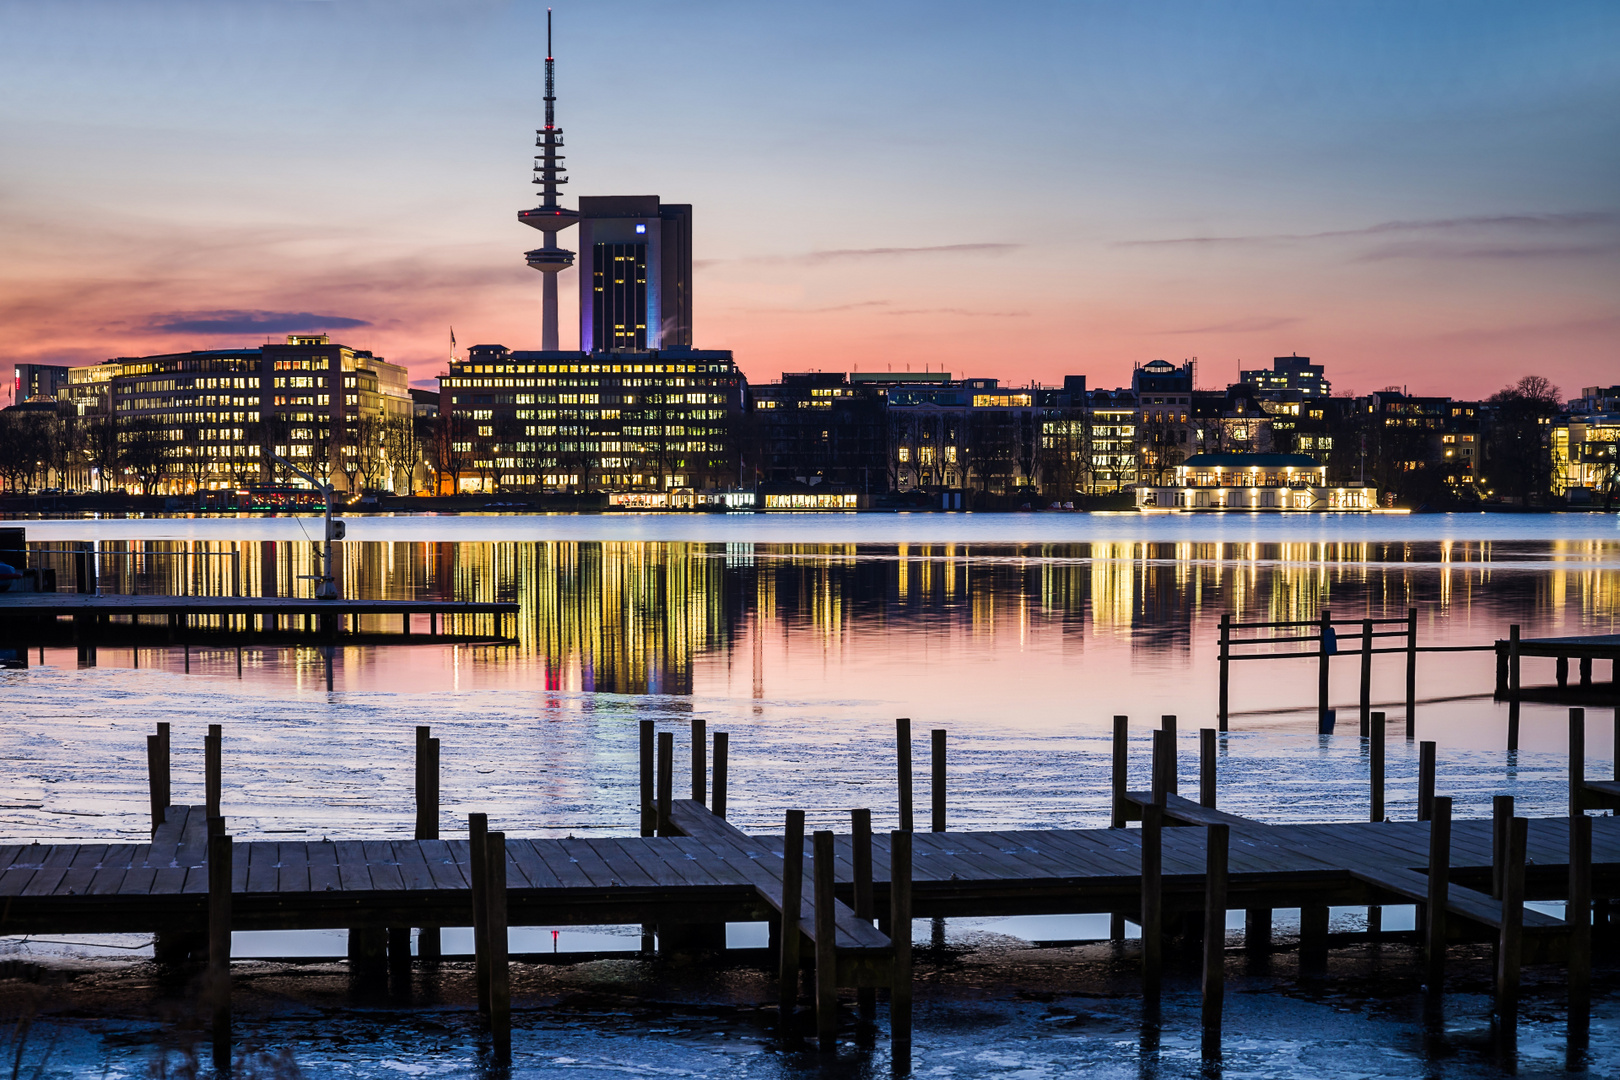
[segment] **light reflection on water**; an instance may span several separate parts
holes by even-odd
[[[471,810],[523,836],[635,832],[637,720],[677,732],[677,776],[685,776],[684,733],[695,715],[732,736],[731,818],[748,830],[778,829],[784,808],[807,807],[812,826],[847,827],[847,807],[871,806],[877,828],[894,826],[893,717],[913,718],[922,806],[928,728],[950,730],[953,828],[1106,825],[1110,715],[1133,716],[1133,782],[1145,785],[1148,733],[1163,712],[1180,716],[1183,787],[1196,770],[1196,728],[1213,724],[1217,620],[1226,610],[1245,620],[1402,616],[1416,606],[1423,644],[1488,643],[1518,621],[1528,634],[1615,633],[1620,596],[1620,539],[1240,538],[1218,543],[1128,537],[1041,543],[970,540],[772,543],[733,534],[709,539],[382,541],[344,544],[343,585],[352,595],[515,599],[522,605],[516,646],[342,648],[329,695],[315,650],[247,649],[240,681],[234,651],[194,649],[190,676],[176,648],[100,649],[96,668],[77,669],[73,650],[47,649],[45,666],[0,674],[0,836],[7,840],[138,839],[146,832],[144,737],[159,719],[174,724],[176,800],[200,802],[204,725],[225,724],[225,811],[238,837],[407,836],[411,823],[413,725],[429,722],[443,742],[443,833],[458,836]],[[953,921],[947,939],[978,945],[967,970],[928,976],[917,1023],[919,1071],[1196,1075],[1196,991],[1171,985],[1163,1049],[1137,1055],[1132,967],[1064,956],[1044,976],[1000,937],[1086,936],[1083,916]],[[596,968],[540,995],[588,992],[579,1013],[545,1005],[520,1021],[519,1054],[533,1072],[659,1068],[688,1075],[801,1075],[821,1067],[766,1053],[751,1003],[771,1001],[768,982],[718,976],[708,989]],[[1314,661],[1260,661],[1236,667],[1233,732],[1221,743],[1222,806],[1273,822],[1366,817],[1366,751],[1355,733],[1356,662],[1336,661],[1332,694],[1343,718],[1335,736],[1316,735]],[[1479,996],[1460,995],[1449,1066],[1419,1052],[1404,981],[1393,989],[1375,964],[1322,998],[1266,982],[1232,985],[1230,1067],[1245,1075],[1480,1075]],[[1491,702],[1492,657],[1459,652],[1420,659],[1418,738],[1440,742],[1440,783],[1464,816],[1484,816],[1492,793],[1515,793],[1522,814],[1560,813],[1566,799],[1563,710],[1526,704],[1521,752],[1505,753],[1506,708]],[[472,1075],[477,1037],[453,1009],[378,1018],[325,1004],[330,991],[287,989],[288,1001],[316,1001],[322,1034],[304,1030],[299,1008],[243,1016],[243,1032],[295,1045],[306,1068],[356,1075]],[[1403,667],[1398,656],[1376,661],[1372,697],[1390,710],[1389,814],[1413,817],[1417,750],[1402,738]],[[101,581],[108,590],[224,592],[237,586],[226,560],[149,558],[136,570]],[[256,538],[239,549],[244,590],[307,591],[313,547]],[[1520,1037],[1526,1072],[1559,1067],[1561,1020],[1533,1014]],[[73,1028],[74,1061],[140,1069],[139,1035],[108,1042]],[[1588,732],[1589,774],[1608,775],[1612,724],[1594,709]],[[610,947],[613,931],[576,929],[564,947]],[[1614,1037],[1596,1020],[1595,1064],[1614,1061]],[[413,1023],[434,1027],[432,1050],[412,1043]],[[106,523],[101,539],[130,537],[130,523]],[[1411,980],[1412,960],[1390,959],[1395,980]],[[1551,673],[1527,662],[1527,681],[1550,681]],[[1331,1029],[1333,1054],[1310,1050]],[[737,1014],[701,1011],[735,999]],[[726,1034],[695,1045],[697,1028]],[[603,1015],[635,1017],[616,1029]]]

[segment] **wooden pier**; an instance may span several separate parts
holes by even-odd
[[[1513,624],[1508,639],[1495,642],[1496,662],[1495,698],[1515,702],[1524,700],[1572,704],[1596,704],[1612,702],[1620,707],[1620,634],[1577,635],[1541,638],[1522,638],[1519,625]],[[1555,684],[1529,687],[1522,683],[1522,661],[1526,658],[1552,658],[1555,662]],[[1610,679],[1606,684],[1594,680],[1594,663],[1605,660],[1610,664]],[[1572,660],[1577,664],[1576,682],[1571,685],[1570,666]]]
[[[515,640],[517,602],[263,597],[116,595],[45,592],[0,594],[0,638],[32,645],[106,645],[282,643],[301,644],[406,644],[431,642]]]
[[[889,991],[891,1035],[898,1048],[910,1040],[911,920],[920,917],[1109,913],[1119,938],[1126,918],[1141,925],[1144,992],[1157,994],[1166,930],[1201,915],[1205,928],[1205,1045],[1218,1048],[1226,911],[1246,910],[1248,944],[1270,949],[1274,908],[1299,909],[1301,969],[1324,969],[1330,906],[1366,907],[1373,937],[1382,906],[1417,903],[1429,987],[1441,993],[1449,943],[1494,940],[1498,957],[1496,1010],[1511,1017],[1523,962],[1567,964],[1572,998],[1587,991],[1592,901],[1620,898],[1620,819],[1586,817],[1585,810],[1620,805],[1620,781],[1588,781],[1584,774],[1584,715],[1574,709],[1571,723],[1571,817],[1525,820],[1500,796],[1492,820],[1452,821],[1450,800],[1433,792],[1432,744],[1426,744],[1419,821],[1382,821],[1382,769],[1368,775],[1373,820],[1360,823],[1271,825],[1219,810],[1215,754],[1205,752],[1196,803],[1176,793],[1173,717],[1155,732],[1151,789],[1124,791],[1118,723],[1112,829],[951,831],[945,828],[944,731],[933,732],[933,831],[872,834],[868,809],[852,812],[850,833],[815,832],[807,849],[803,811],[787,810],[782,834],[749,835],[726,821],[727,740],[714,737],[714,789],[708,790],[709,741],[700,721],[693,726],[691,799],[675,798],[673,735],[642,722],[641,836],[525,839],[490,831],[484,814],[470,815],[466,839],[438,839],[438,742],[418,728],[416,836],[391,840],[237,841],[227,835],[221,806],[222,732],[213,725],[206,740],[206,806],[170,806],[168,726],[147,739],[154,830],[148,843],[0,846],[0,933],[154,932],[160,957],[206,959],[225,1003],[215,1015],[215,1036],[229,1055],[229,931],[348,928],[352,965],[394,970],[411,966],[410,927],[421,927],[417,963],[438,960],[438,927],[474,926],[480,1003],[500,1047],[508,1036],[507,927],[630,924],[655,928],[662,952],[722,948],[724,922],[771,923],[785,1031],[795,1024],[801,970],[812,972],[815,1028],[824,1049],[836,1045],[839,988],[854,987],[862,1014],[875,1016],[876,988]],[[1524,907],[1534,900],[1569,900],[1567,920]],[[902,803],[910,803],[909,760],[898,775]],[[1212,750],[1216,732],[1206,728],[1199,741]]]

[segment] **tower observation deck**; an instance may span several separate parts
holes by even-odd
[[[541,247],[525,253],[527,265],[543,274],[542,350],[558,350],[559,318],[557,274],[573,265],[574,252],[556,246],[556,233],[577,223],[579,211],[563,207],[558,202],[558,187],[567,182],[564,154],[558,153],[563,146],[563,130],[555,124],[554,106],[555,100],[554,61],[552,54],[551,11],[547,11],[547,53],[545,61],[545,125],[537,131],[533,184],[541,186],[542,198],[540,206],[517,213],[519,221],[543,232],[545,240]]]

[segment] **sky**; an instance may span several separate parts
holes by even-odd
[[[581,194],[650,194],[694,205],[695,344],[732,351],[752,382],[790,371],[927,370],[1049,384],[1083,373],[1093,386],[1127,385],[1134,365],[1197,358],[1197,384],[1218,388],[1276,356],[1307,355],[1326,365],[1336,393],[1405,385],[1411,392],[1480,398],[1528,373],[1549,376],[1567,396],[1620,375],[1620,4],[1407,2],[739,3],[560,1],[555,4],[558,110],[570,166],[565,205]],[[456,341],[539,348],[541,279],[522,259],[542,238],[515,218],[539,199],[529,182],[534,129],[542,123],[546,6],[519,1],[0,0],[0,362],[91,363],[115,356],[247,345],[318,330],[433,379]],[[563,347],[576,343],[575,270],[562,274]]]

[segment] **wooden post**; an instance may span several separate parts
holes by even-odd
[[[946,731],[942,729],[933,729],[931,733],[931,755],[932,777],[931,785],[932,815],[931,832],[946,832]]]
[[[170,799],[170,781],[168,723],[158,723],[158,733],[147,738],[149,781],[149,794],[153,833],[164,822]]]
[[[1592,906],[1592,820],[1583,812],[1571,817],[1568,900],[1566,906],[1566,921],[1569,927],[1568,987],[1571,1003],[1584,1009],[1589,995],[1591,966]]]
[[[657,811],[656,830],[658,836],[671,836],[673,831],[670,818],[673,787],[673,732],[659,732],[657,739],[658,760],[657,765]]]
[[[832,831],[818,830],[813,834],[813,879],[816,935],[815,950],[816,1022],[820,1049],[824,1052],[835,1051],[837,1043],[837,976],[834,837]]]
[[[870,809],[853,809],[851,813],[851,857],[853,873],[853,906],[856,917],[871,923],[875,915],[873,892],[873,853]],[[861,1017],[866,1020],[875,1015],[876,1003],[875,988],[863,987],[858,990],[858,1004]]]
[[[909,718],[900,718],[896,720],[897,742],[897,767],[899,824],[901,831],[912,832],[914,827],[913,804],[913,785],[911,731]]]
[[[728,732],[716,732],[713,737],[713,790],[711,804],[711,812],[717,817],[722,818],[726,816],[728,757]]]
[[[1300,905],[1299,965],[1302,972],[1321,973],[1325,968],[1328,949],[1328,936],[1330,921],[1330,908],[1325,904],[1314,903]]]
[[[1173,734],[1161,728],[1152,733],[1151,783],[1150,788],[1153,801],[1156,805],[1163,806],[1166,802],[1166,797],[1171,789],[1168,777],[1175,769]]]
[[[1522,954],[1522,931],[1524,908],[1525,871],[1528,819],[1513,817],[1508,822],[1508,849],[1503,878],[1502,908],[1496,959],[1496,1005],[1498,1016],[1505,1022],[1511,1022],[1515,1014],[1519,991]]]
[[[231,1002],[230,967],[232,912],[232,839],[221,831],[208,837],[208,993],[212,1000],[212,1052],[215,1071],[229,1070],[231,1055]]]
[[[1436,774],[1436,743],[1432,741],[1424,741],[1419,744],[1420,753],[1419,772],[1419,787],[1417,801],[1417,820],[1422,821],[1432,820]]]
[[[1161,730],[1167,733],[1167,760],[1165,776],[1166,791],[1171,794],[1178,794],[1177,729],[1177,719],[1175,715],[1163,715],[1161,719]]]
[[[1128,780],[1128,717],[1116,714],[1113,718],[1112,760],[1112,805],[1111,828],[1125,828],[1127,820],[1126,807],[1126,795]]]
[[[1328,722],[1330,667],[1329,641],[1332,630],[1330,611],[1325,610],[1320,615],[1319,626],[1318,691],[1318,710],[1319,730],[1324,730]]]
[[[1370,820],[1375,823],[1384,821],[1386,817],[1385,806],[1385,770],[1387,724],[1385,713],[1376,711],[1370,714],[1370,743],[1369,766],[1370,801]]]
[[[1360,660],[1359,709],[1359,720],[1361,737],[1366,738],[1369,733],[1370,725],[1372,646],[1373,621],[1365,618],[1362,624],[1362,646]]]
[[[1220,622],[1218,720],[1219,731],[1228,731],[1231,640],[1231,613],[1223,613]]]
[[[236,648],[236,668],[239,679],[243,676],[243,647],[239,644]]]
[[[504,832],[489,832],[486,837],[485,876],[487,962],[488,1012],[496,1059],[503,1062],[510,1058],[510,989],[508,955],[506,847]]]
[[[417,840],[439,839],[440,772],[440,739],[430,738],[430,726],[418,726],[416,744],[416,817],[414,835]],[[441,958],[442,950],[440,927],[424,926],[419,928],[417,954],[422,961],[436,962]]]
[[[1495,645],[1495,659],[1496,663],[1495,678],[1495,696],[1500,699],[1507,697],[1509,685],[1508,674],[1508,650],[1505,642],[1497,641]]]
[[[1567,687],[1569,679],[1569,658],[1561,655],[1555,658],[1555,677],[1557,685],[1561,688]]]
[[[1509,694],[1515,700],[1519,699],[1521,685],[1520,674],[1520,657],[1519,653],[1520,631],[1520,624],[1511,624],[1509,639]]]
[[[1245,949],[1252,954],[1268,954],[1271,948],[1273,923],[1272,908],[1248,908],[1245,912]]]
[[[1585,734],[1584,708],[1570,708],[1569,713],[1569,763],[1568,767],[1569,791],[1568,813],[1571,818],[1582,812],[1584,800]]]
[[[802,934],[799,929],[802,907],[804,836],[805,813],[801,810],[789,810],[786,814],[784,837],[784,856],[782,878],[779,984],[779,1012],[783,1036],[788,1038],[797,1002]]]
[[[654,761],[656,732],[654,720],[641,720],[639,726],[640,804],[640,836],[651,836],[655,834],[657,825],[657,813],[655,803],[655,770]]]
[[[1578,659],[1579,671],[1579,685],[1583,687],[1590,687],[1592,680],[1593,657],[1581,657]]]
[[[1406,735],[1408,741],[1415,739],[1416,665],[1417,661],[1417,620],[1418,612],[1416,608],[1409,608],[1407,620],[1406,662],[1405,681]]]
[[[1200,806],[1214,810],[1217,804],[1217,730],[1206,728],[1200,730]]]
[[[912,836],[909,831],[897,830],[890,833],[890,935],[893,952],[890,998],[891,1042],[898,1047],[909,1046],[911,1034],[912,977]]]
[[[184,673],[189,674],[191,665],[190,660],[190,647],[188,642],[183,647],[183,669]]]
[[[1143,971],[1143,996],[1154,1000],[1158,999],[1162,970],[1162,853],[1163,807],[1156,802],[1142,808],[1141,855],[1141,915],[1140,922]],[[1155,732],[1156,739],[1162,737],[1162,732]]]
[[[1514,816],[1514,797],[1507,795],[1494,795],[1492,802],[1492,879],[1491,896],[1497,900],[1503,897],[1505,868],[1508,860],[1510,823]]]
[[[205,793],[206,815],[209,819],[219,818],[221,814],[222,762],[222,725],[210,723],[205,740]]]
[[[475,958],[475,980],[479,1012],[487,1016],[490,1008],[489,982],[490,960],[488,929],[488,876],[486,871],[487,855],[487,814],[474,813],[468,815],[469,841],[469,870],[471,899],[473,910],[473,923]]]
[[[1428,875],[1428,892],[1425,910],[1425,947],[1427,983],[1431,994],[1438,995],[1443,993],[1450,863],[1451,817],[1452,805],[1450,797],[1433,797],[1430,824],[1430,853]]]
[[[702,806],[707,803],[707,745],[706,722],[702,717],[693,716],[691,723],[691,799]]]
[[[1225,947],[1229,826],[1225,824],[1213,824],[1206,827],[1206,881],[1202,991],[1202,1049],[1204,1058],[1220,1055],[1221,1025],[1224,990]]]

